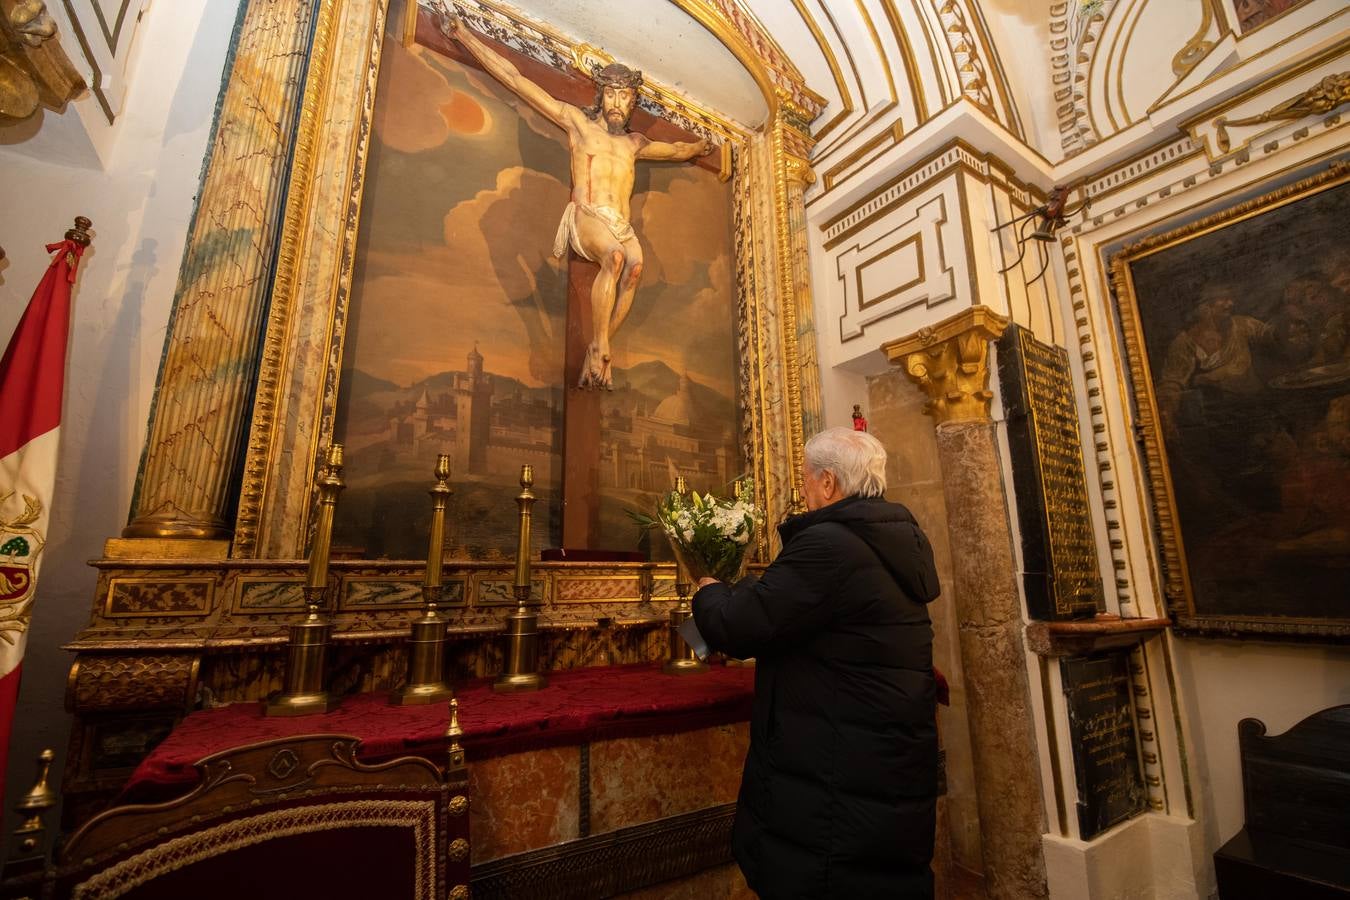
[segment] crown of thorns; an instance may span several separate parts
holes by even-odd
[[[620,63],[612,63],[601,68],[597,66],[593,68],[592,73],[593,79],[600,88],[608,87],[637,89],[642,84],[643,76],[641,71],[632,69]]]

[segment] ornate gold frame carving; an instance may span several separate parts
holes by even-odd
[[[1143,326],[1130,266],[1134,261],[1350,181],[1350,164],[1338,160],[1328,170],[1168,232],[1126,246],[1110,259],[1111,284],[1121,323],[1131,393],[1137,407],[1135,427],[1144,453],[1144,478],[1151,496],[1167,611],[1179,628],[1205,633],[1225,634],[1244,633],[1286,638],[1329,637],[1350,638],[1350,623],[1319,618],[1244,616],[1196,613],[1166,449],[1162,443],[1159,409],[1144,341]]]
[[[359,5],[346,0],[321,0],[302,108],[272,298],[248,440],[232,552],[233,557],[294,558],[304,555],[313,477],[321,447],[331,440],[366,156],[388,0]],[[733,146],[741,360],[741,403],[747,414],[743,445],[770,521],[781,518],[797,480],[805,432],[819,424],[820,408],[805,241],[803,191],[811,183],[809,123],[824,106],[784,54],[735,0],[672,0],[717,37],[740,60],[764,93],[771,117],[753,136],[711,111],[701,110]],[[406,37],[406,17],[396,30]]]

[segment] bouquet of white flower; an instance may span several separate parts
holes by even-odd
[[[695,492],[684,495],[672,490],[657,501],[655,517],[633,514],[639,524],[645,528],[660,527],[668,537],[676,553],[684,562],[692,577],[697,578],[705,575],[721,580],[732,580],[736,577],[762,514],[750,501],[740,498],[725,499]]]

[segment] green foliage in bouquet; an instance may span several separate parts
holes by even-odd
[[[754,536],[757,523],[764,518],[759,509],[747,500],[739,498],[718,498],[709,493],[701,494],[694,492],[684,495],[672,490],[658,500],[654,517],[630,512],[641,528],[659,528],[667,535],[675,552],[684,562],[692,577],[696,579],[706,575],[724,581],[734,580],[740,571],[744,556]]]

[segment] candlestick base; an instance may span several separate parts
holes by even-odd
[[[697,659],[680,659],[669,659],[663,664],[662,673],[679,675],[700,673],[708,670],[708,664]]]
[[[538,646],[537,615],[526,608],[523,604],[507,619],[506,669],[493,684],[493,690],[500,693],[523,692],[537,690],[547,685],[547,678],[538,672]]]
[[[448,701],[453,695],[453,690],[443,679],[446,622],[429,613],[412,622],[409,655],[408,683],[390,696],[390,702],[394,705],[420,705]]]
[[[452,687],[443,683],[409,684],[390,695],[390,705],[422,705],[447,701],[455,695]]]
[[[522,673],[518,674],[502,673],[492,685],[492,690],[497,693],[507,693],[535,691],[547,686],[547,677],[540,673]]]
[[[264,714],[268,716],[300,716],[327,713],[338,705],[338,700],[329,694],[323,683],[327,646],[332,625],[312,613],[306,620],[290,627],[284,690],[270,696],[264,705]]]
[[[316,693],[300,694],[276,693],[265,702],[264,716],[300,716],[322,714],[332,711],[339,705],[339,700],[326,691],[321,691]]]
[[[669,651],[668,658],[661,670],[667,674],[694,674],[708,671],[708,665],[698,658],[694,650],[679,632],[680,626],[694,614],[683,592],[680,604],[670,612],[669,625]]]

